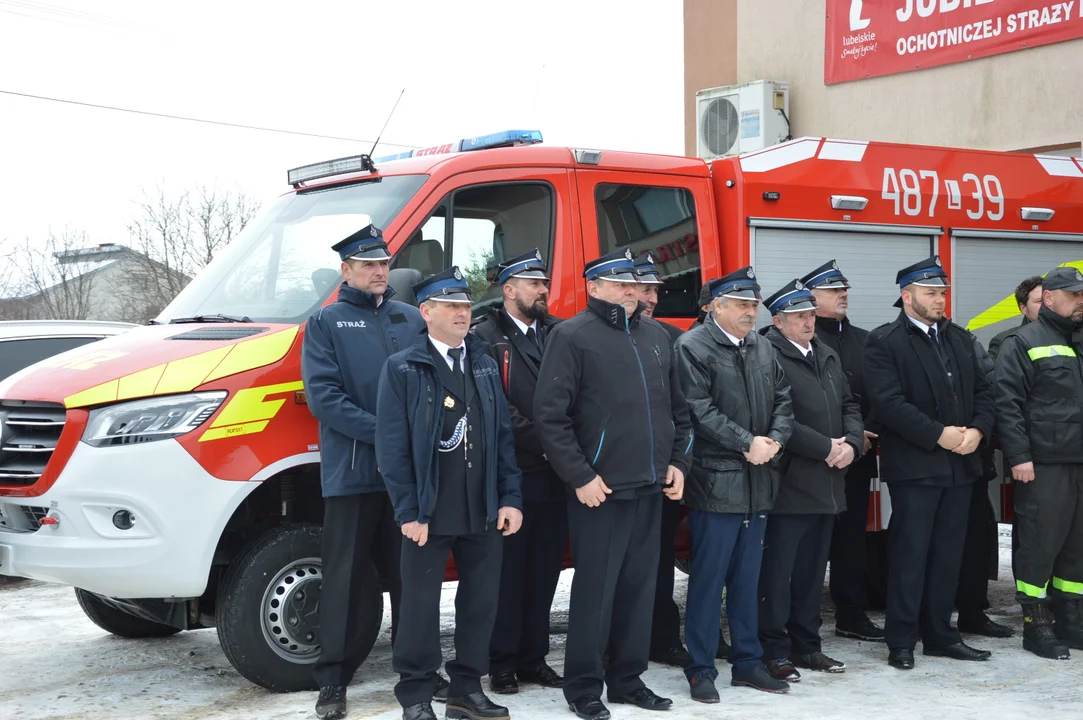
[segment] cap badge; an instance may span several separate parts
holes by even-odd
[[[1076,279],[1078,281],[1083,281],[1083,274],[1077,269],[1075,273]]]
[[[938,267],[942,266],[941,259],[938,257],[935,258],[935,263]]]
[[[459,269],[456,267],[453,272],[455,279],[461,281],[463,278]]]
[[[803,290],[805,286],[799,281],[799,280],[795,282],[795,289],[798,290]]]
[[[626,248],[625,251],[625,257],[628,261],[633,259],[630,249]]]
[[[755,278],[754,270],[750,267],[747,271],[747,276],[750,278]]]
[[[377,237],[378,235],[376,228],[370,226],[370,235],[373,237]]]
[[[535,253],[535,259],[540,262],[542,261],[542,257],[540,251],[541,250],[536,250]]]
[[[840,269],[837,262],[833,260],[831,265],[832,269],[836,270],[836,271],[840,270]]]

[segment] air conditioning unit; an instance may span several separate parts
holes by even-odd
[[[697,157],[710,161],[716,158],[733,156],[761,149],[787,140],[790,136],[789,121],[789,96],[787,83],[762,80],[744,84],[700,90],[696,95],[696,109]]]

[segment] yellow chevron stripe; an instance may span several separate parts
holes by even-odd
[[[972,318],[967,324],[966,329],[973,331],[1016,317],[1020,315],[1019,309],[1013,294]],[[1059,267],[1072,267],[1083,271],[1083,260],[1063,262]]]

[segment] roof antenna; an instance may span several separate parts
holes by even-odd
[[[397,99],[395,104],[392,109],[371,150],[367,155],[366,167],[372,172],[377,172],[371,158],[373,153],[378,145],[383,133],[385,130],[398,105],[405,90],[404,88]]]

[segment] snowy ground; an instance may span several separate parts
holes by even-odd
[[[70,588],[28,581],[0,584],[0,718],[314,718],[315,693],[271,694],[245,681],[234,671],[220,651],[214,630],[193,631],[162,640],[125,640],[105,634],[82,615]],[[919,647],[914,671],[901,672],[886,665],[886,646],[835,638],[829,612],[825,614],[825,652],[847,663],[846,674],[828,676],[809,673],[785,695],[771,695],[719,682],[722,704],[708,707],[690,701],[681,671],[652,664],[644,679],[654,691],[674,699],[674,707],[664,715],[625,706],[610,706],[615,718],[685,718],[754,716],[836,718],[1019,718],[1040,716],[1045,709],[1065,718],[1083,710],[1083,651],[1062,662],[1041,660],[1021,649],[1021,616],[1012,596],[1009,541],[1002,527],[1000,580],[991,587],[992,617],[1017,628],[1017,637],[1005,640],[965,637],[970,644],[994,652],[990,662],[970,663],[922,656]],[[401,711],[394,700],[387,613],[383,634],[349,690],[350,718],[398,718]],[[513,717],[540,720],[572,718],[559,691],[527,686],[517,696],[492,696],[510,708]],[[453,584],[444,590],[444,657],[452,656]],[[564,621],[572,574],[564,573],[554,606],[554,623]],[[554,633],[550,662],[560,672],[565,637]],[[686,577],[678,572],[677,592],[682,606]],[[720,680],[729,681],[728,665],[722,661]]]

